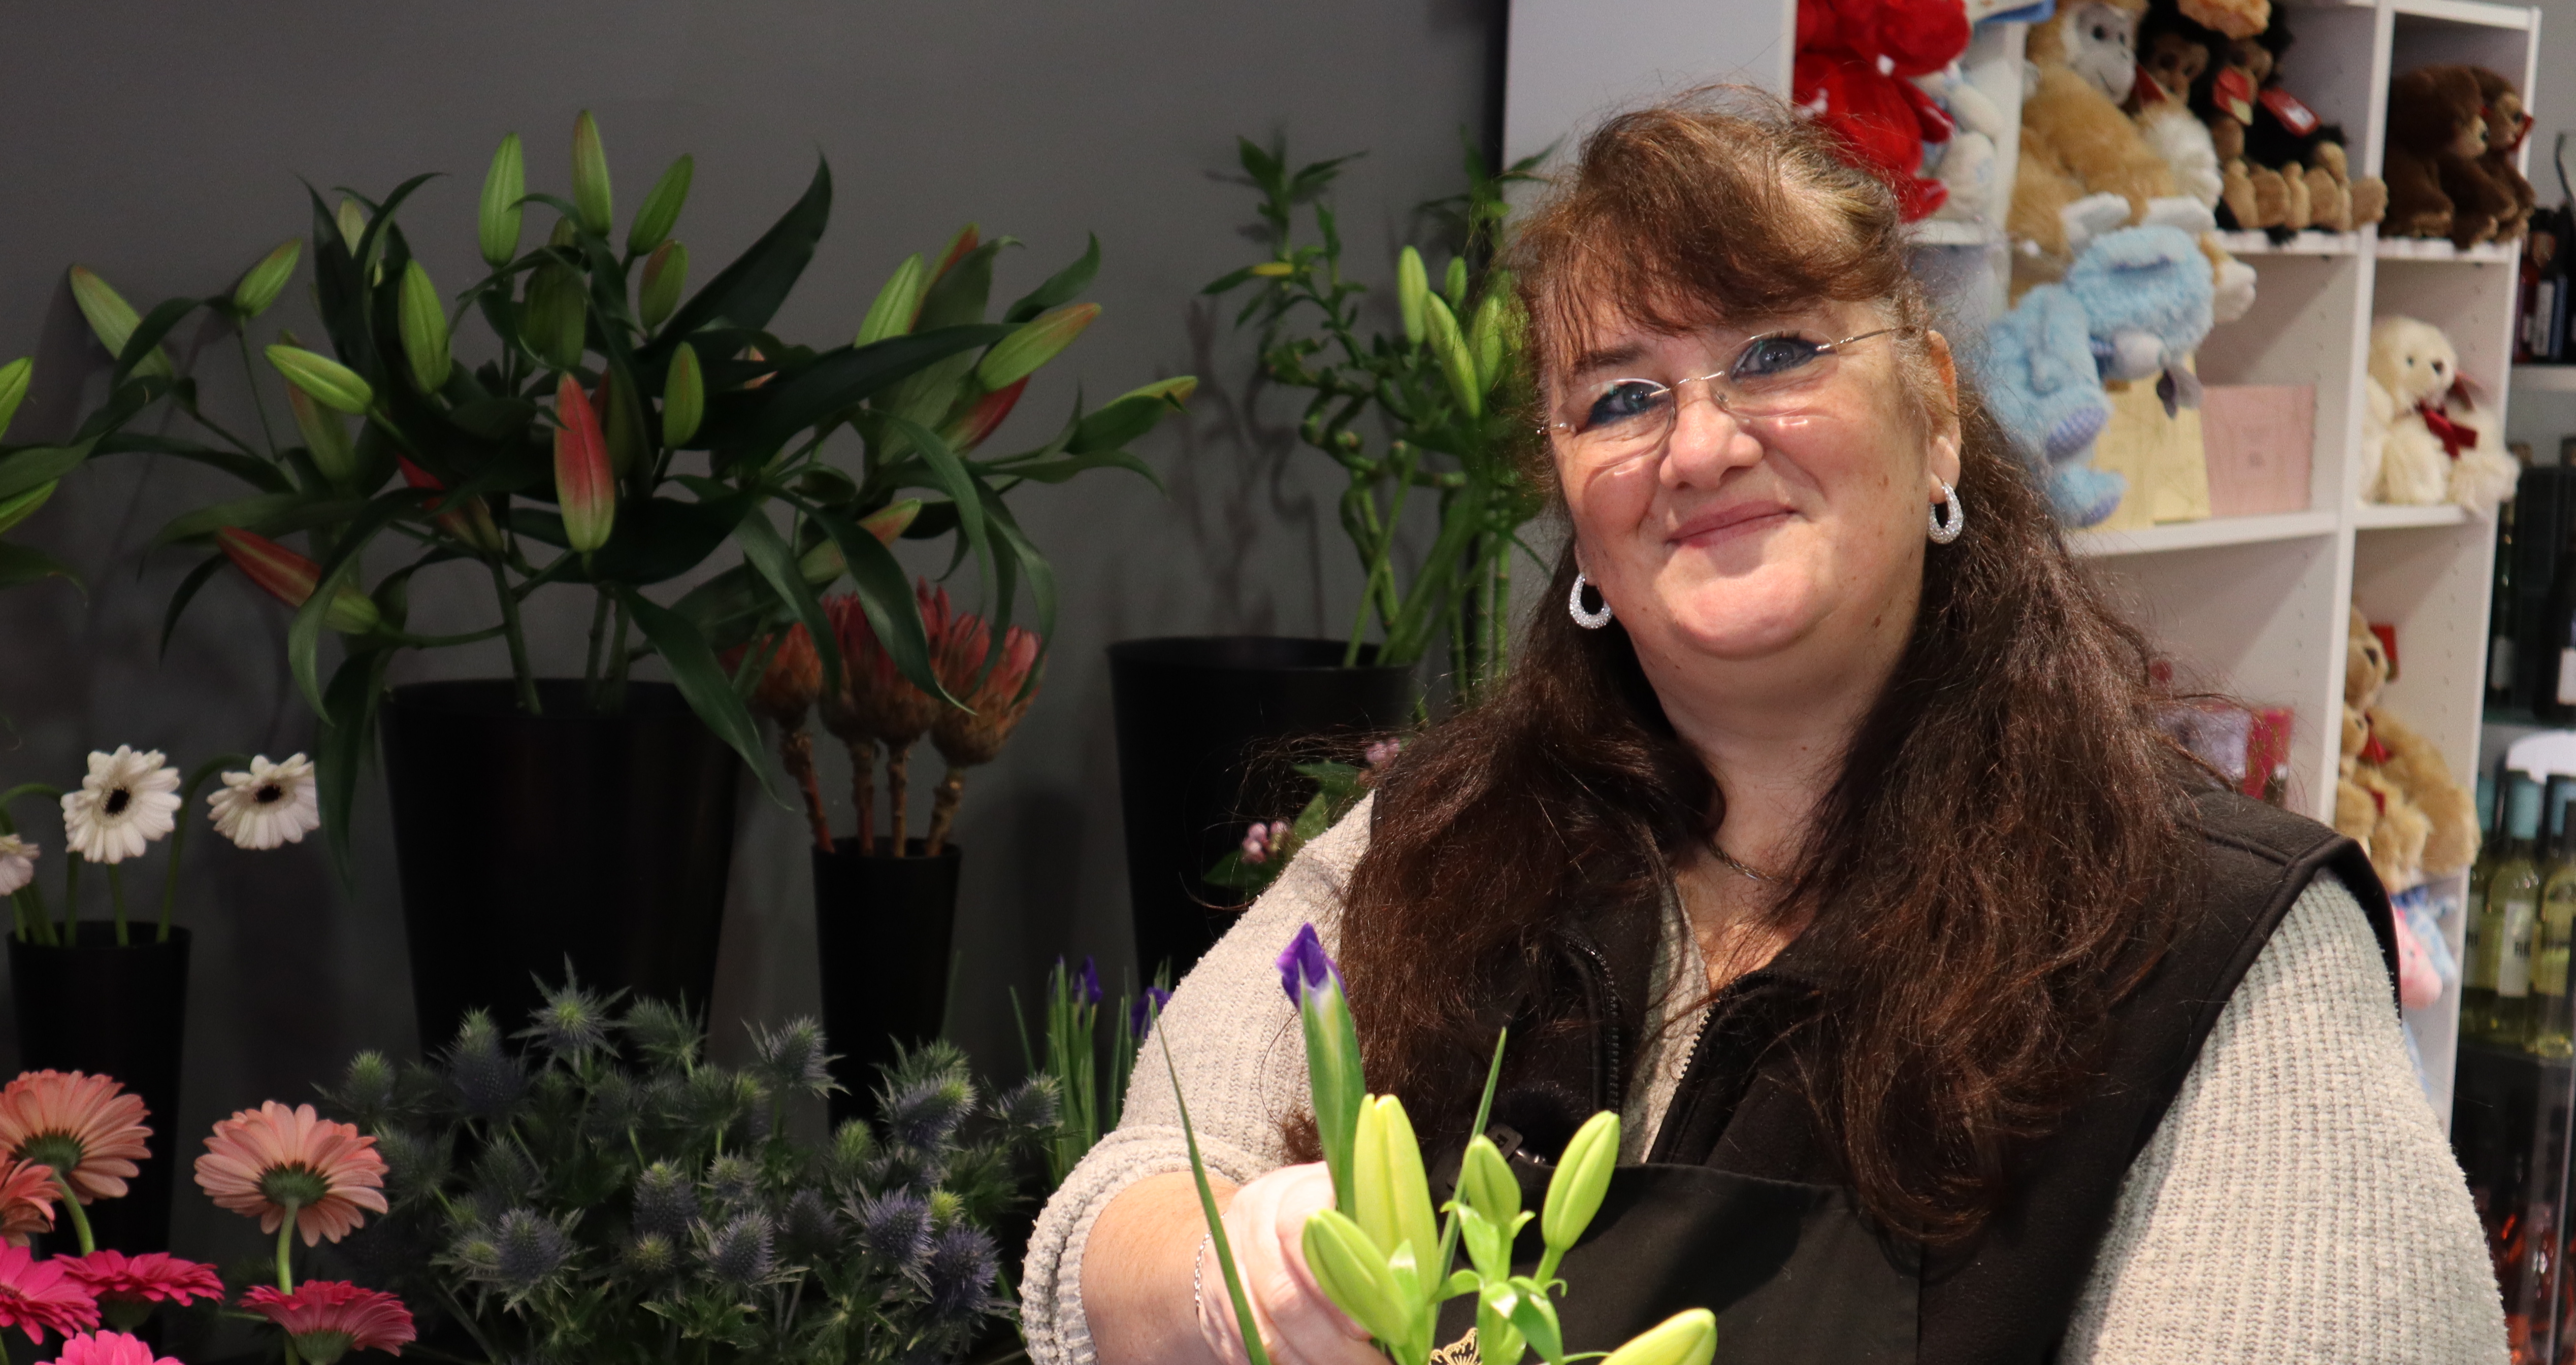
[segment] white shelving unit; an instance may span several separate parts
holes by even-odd
[[[2369,228],[2350,234],[2302,233],[2278,245],[2259,233],[2230,234],[2226,246],[2258,271],[2258,304],[2247,317],[2213,332],[2198,355],[2200,377],[2215,384],[2314,384],[2317,400],[2309,511],[2189,522],[2073,537],[2190,679],[2258,704],[2294,707],[2292,801],[2323,819],[2334,802],[2349,604],[2398,630],[2401,669],[2384,702],[2438,744],[2463,782],[2476,771],[2493,527],[2454,508],[2380,507],[2360,501],[2357,472],[2369,327],[2376,316],[2405,313],[2441,327],[2460,351],[2462,370],[2501,406],[2516,383],[2576,391],[2576,369],[2510,365],[2518,245],[2455,250],[2449,243],[2381,239]],[[1785,94],[1795,4],[1776,31],[1762,31],[1763,4],[1740,24],[1699,24],[1696,43],[1722,30],[1717,57],[1691,69],[1660,43],[1624,45],[1615,56],[1593,48],[1571,66],[1548,54],[1548,36],[1579,25],[1595,33],[1657,32],[1671,0],[1515,0],[1506,94],[1505,153],[1517,157],[1562,140],[1621,104],[1720,79],[1760,84]],[[2303,3],[2290,10],[2292,87],[2327,121],[2345,127],[2356,164],[2375,175],[2383,163],[2386,93],[2392,76],[2430,64],[2468,61],[2515,77],[2530,91],[2537,61],[2538,11],[2477,0],[2378,0],[2374,3]],[[1964,65],[1980,87],[2017,110],[2022,34],[2017,26],[1982,26]],[[1916,232],[1917,258],[1980,255],[1939,267],[1947,278],[1965,281],[2007,249],[1975,232],[1940,223]],[[2445,1116],[2456,1045],[2456,998],[2410,1018]],[[2456,950],[2463,926],[2446,925]]]

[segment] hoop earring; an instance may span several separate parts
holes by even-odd
[[[1928,535],[1933,544],[1947,545],[1955,541],[1962,532],[1965,522],[1964,504],[1956,488],[1934,475],[1934,481],[1941,491],[1944,500],[1941,506],[1928,513],[1930,523]]]
[[[1568,601],[1568,610],[1573,621],[1583,629],[1596,630],[1606,627],[1613,619],[1613,610],[1604,595],[1601,600],[1601,605],[1597,611],[1587,611],[1582,598],[1589,579],[1579,570]]]

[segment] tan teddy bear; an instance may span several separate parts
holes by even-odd
[[[2386,649],[2357,608],[2350,615],[2335,828],[2363,845],[2383,883],[2395,892],[2465,869],[2476,857],[2480,833],[2472,797],[2455,781],[2437,749],[2378,705],[2381,690],[2394,673]]]

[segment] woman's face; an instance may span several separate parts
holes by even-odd
[[[1749,662],[1804,648],[1820,664],[1911,629],[1937,476],[1954,484],[1958,477],[1958,428],[1951,418],[1929,426],[1903,372],[1900,334],[1860,342],[1832,358],[1829,374],[1795,399],[1796,412],[1741,421],[1711,402],[1709,384],[1681,385],[1669,440],[1616,461],[1585,457],[1585,443],[1559,427],[1552,448],[1572,519],[1578,564],[1614,609],[1650,670],[1697,657]],[[1671,336],[1626,323],[1596,329],[1595,346],[1551,386],[1551,418],[1581,426],[1634,405],[1612,382],[1638,378],[1668,387],[1733,366],[1740,375],[1796,365],[1812,346],[1897,325],[1889,310],[1871,305],[1825,303],[1800,312]],[[1954,382],[1946,342],[1925,334],[1942,385]],[[1749,342],[1774,335],[1791,341],[1767,344],[1739,362]]]

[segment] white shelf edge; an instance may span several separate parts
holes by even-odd
[[[2276,245],[2263,231],[2224,231],[2213,234],[2219,245],[2233,256],[2345,256],[2358,254],[2360,238],[2359,233],[2330,233],[2304,230],[2290,237],[2288,242]]]
[[[2462,251],[2445,239],[2391,238],[2381,237],[2376,242],[2376,257],[2383,261],[2442,262],[2488,264],[2513,264],[2520,260],[2521,243],[2483,243]]]
[[[2511,392],[2576,393],[2576,363],[2518,364],[2511,368]]]
[[[2313,510],[2292,513],[2213,518],[2118,531],[2079,531],[2069,536],[2069,544],[2080,557],[2106,557],[2158,553],[2201,548],[2286,541],[2332,536],[2339,526],[2334,512]]]
[[[1907,245],[1917,247],[1984,247],[2002,244],[2002,238],[1994,229],[1982,223],[1929,218],[1904,225]]]
[[[2396,0],[2391,9],[2397,15],[2506,29],[2529,30],[2534,11],[2527,7],[2485,3],[2475,0]]]
[[[2353,513],[2355,527],[2363,530],[2432,527],[2459,525],[2469,519],[2465,509],[2455,504],[2409,505],[2361,504]]]

